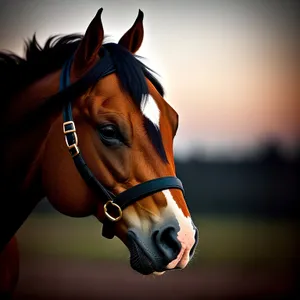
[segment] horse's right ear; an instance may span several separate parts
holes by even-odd
[[[130,29],[122,36],[118,43],[120,45],[121,45],[134,54],[138,51],[142,43],[144,35],[144,31],[143,24],[144,13],[140,10],[139,9],[138,15],[134,23]]]
[[[72,72],[75,78],[81,77],[94,63],[97,57],[99,51],[102,45],[104,35],[103,24],[102,26],[101,15],[104,8],[100,8],[94,18],[89,25],[82,40],[77,49],[75,53],[72,68]]]

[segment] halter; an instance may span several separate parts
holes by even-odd
[[[73,84],[70,81],[70,72],[73,56],[63,66],[60,78],[60,94],[63,94],[66,103],[63,109],[63,130],[67,147],[72,157],[78,171],[88,186],[92,188],[96,194],[102,194],[107,200],[103,207],[106,218],[103,223],[103,228],[102,235],[107,238],[111,238],[115,235],[106,229],[109,223],[111,224],[120,220],[124,209],[133,203],[154,193],[167,189],[180,189],[184,194],[184,189],[182,183],[177,177],[171,176],[163,177],[150,180],[136,185],[117,195],[115,195],[104,187],[93,174],[85,162],[78,146],[78,138],[74,121],[73,121],[71,100],[80,93],[106,76],[116,71],[113,61],[107,49],[103,47],[101,49],[103,55],[99,61],[90,69],[86,75]],[[119,213],[117,217],[112,216],[108,211],[113,208]]]

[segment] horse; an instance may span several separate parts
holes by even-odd
[[[2,51],[0,57],[1,113],[0,119],[1,143],[1,186],[0,285],[2,294],[11,295],[18,282],[19,266],[19,253],[15,234],[39,202],[45,197],[58,212],[74,218],[93,216],[102,224],[102,236],[110,239],[116,236],[126,245],[130,254],[130,264],[133,270],[145,275],[160,275],[169,270],[184,269],[192,259],[198,242],[198,230],[193,221],[186,201],[182,183],[176,174],[173,145],[179,122],[179,115],[164,98],[164,90],[154,71],[145,65],[136,53],[141,47],[144,35],[143,19],[145,14],[140,10],[134,23],[116,43],[106,42],[101,17],[103,8],[98,11],[83,34],[51,35],[42,48],[35,36],[25,42],[25,59],[9,51]]]

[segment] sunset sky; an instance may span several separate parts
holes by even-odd
[[[12,50],[18,54],[23,55],[23,40],[30,37],[35,31],[41,44],[52,34],[84,33],[88,25],[100,7],[104,8],[102,16],[105,33],[113,36],[112,41],[117,41],[121,36],[133,23],[140,8],[145,13],[144,26],[145,33],[143,45],[138,54],[147,58],[146,63],[160,74],[166,91],[166,100],[178,111],[180,118],[180,126],[175,142],[175,153],[182,157],[198,149],[207,156],[225,155],[236,157],[240,154],[252,151],[263,142],[265,137],[271,137],[279,139],[287,151],[291,150],[300,138],[299,117],[300,113],[299,46],[299,26],[296,22],[300,7],[297,2],[289,1],[118,1],[74,1],[69,0],[61,1],[14,1],[2,0],[0,16],[0,48]]]

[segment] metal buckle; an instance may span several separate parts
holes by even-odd
[[[69,152],[73,158],[74,157],[77,156],[80,152],[80,151],[77,145],[75,144],[72,145],[67,148],[69,148]],[[75,151],[73,152],[72,150],[74,149]]]
[[[109,220],[114,221],[112,222],[116,222],[119,221],[122,217],[122,210],[120,206],[115,203],[111,200],[110,200],[106,202],[104,206],[104,210],[105,214]],[[115,218],[115,217],[112,216],[108,213],[107,206],[108,205],[110,204],[118,209],[119,215],[119,216]]]
[[[74,121],[66,121],[68,122],[64,122],[63,125],[63,130],[64,134],[75,132],[76,132],[76,129]],[[72,129],[67,130],[66,127],[68,125],[72,125]]]
[[[72,132],[75,139],[75,143],[70,145],[69,144],[67,137],[67,135],[65,135],[65,140],[66,144],[69,149],[73,146],[75,145],[78,146],[78,138],[76,132]]]
[[[63,130],[65,137],[65,142],[68,148],[70,153],[72,156],[73,157],[77,156],[80,152],[79,148],[78,147],[78,137],[76,131],[75,125],[73,121],[68,121],[63,123]],[[74,137],[75,141],[74,143],[70,145],[68,141],[67,134],[70,134],[68,133],[72,133]],[[66,127],[68,125],[72,125],[72,128],[67,130]],[[76,151],[73,151],[74,150]]]

